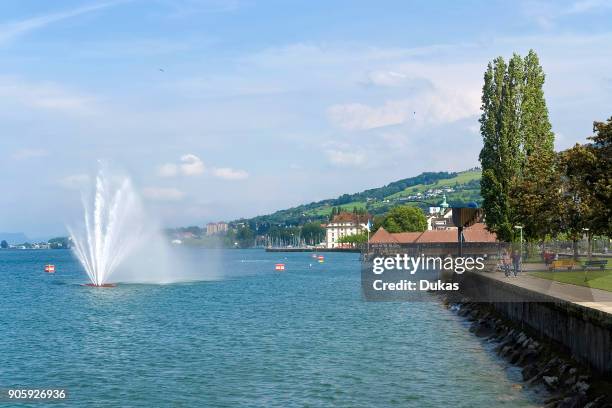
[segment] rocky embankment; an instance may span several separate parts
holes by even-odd
[[[612,408],[612,381],[600,378],[589,369],[577,363],[569,356],[565,355],[559,346],[538,338],[527,331],[516,326],[504,319],[486,304],[476,303],[466,301],[461,303],[448,304],[449,308],[460,316],[471,322],[470,331],[477,336],[497,344],[495,350],[500,356],[514,365],[522,367],[522,374],[525,387],[545,386],[549,392],[549,396],[545,401],[545,408]]]

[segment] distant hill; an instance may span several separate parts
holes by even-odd
[[[413,205],[425,209],[432,205],[441,203],[444,193],[450,206],[461,206],[473,202],[481,204],[480,187],[481,170],[476,168],[460,172],[426,172],[417,176],[396,181],[382,187],[375,188],[352,194],[344,194],[337,198],[318,201],[275,212],[271,214],[245,219],[236,220],[231,224],[248,223],[253,229],[259,229],[259,225],[279,225],[292,226],[301,225],[308,222],[327,221],[333,207],[340,207],[349,211],[354,208],[365,209],[373,215],[385,213],[391,208],[398,205]]]
[[[20,244],[26,242],[28,242],[28,238],[25,234],[21,233],[1,232],[0,233],[0,241],[5,240],[10,244]]]

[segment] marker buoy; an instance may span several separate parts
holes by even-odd
[[[275,264],[275,270],[278,271],[284,271],[285,269],[285,264],[283,263],[279,263]]]
[[[324,256],[318,256],[318,261],[319,263],[323,263],[324,261]]]
[[[46,266],[45,264],[44,271],[47,273],[55,273],[55,266],[51,264],[47,264]]]

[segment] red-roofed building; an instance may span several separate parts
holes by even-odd
[[[382,227],[370,238],[369,244],[393,244],[438,243],[458,243],[457,229],[435,230],[429,230],[422,232],[414,232],[390,233]],[[477,223],[472,226],[465,228],[463,232],[464,242],[469,243],[493,243],[497,242],[496,234],[489,232],[483,223]]]

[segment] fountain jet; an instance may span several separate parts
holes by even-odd
[[[109,280],[118,267],[124,260],[128,254],[141,245],[146,236],[147,224],[144,218],[142,204],[128,177],[111,175],[104,169],[100,169],[96,179],[94,197],[88,201],[83,194],[84,218],[84,225],[81,229],[68,228],[73,244],[73,251],[85,270],[91,282],[89,286],[106,287],[111,286]]]

